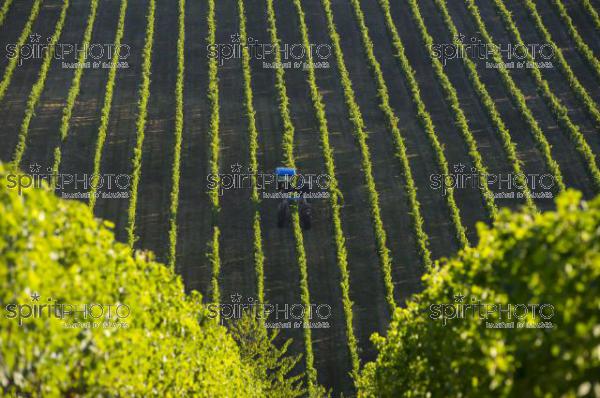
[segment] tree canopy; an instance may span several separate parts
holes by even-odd
[[[127,245],[116,242],[110,224],[94,219],[88,207],[81,203],[61,200],[48,191],[40,189],[24,189],[20,194],[10,181],[11,172],[0,164],[0,299],[2,315],[0,319],[0,389],[8,396],[158,396],[240,397],[262,396],[263,383],[254,377],[249,364],[241,360],[238,346],[225,329],[209,318],[198,293],[186,295],[181,280],[169,268],[153,260],[149,253],[132,253]]]
[[[494,227],[478,226],[480,239],[477,246],[463,250],[453,259],[440,261],[424,278],[425,290],[411,300],[406,307],[397,309],[386,337],[372,337],[379,351],[377,359],[365,366],[358,381],[359,397],[502,397],[525,396],[548,397],[600,396],[598,377],[600,373],[600,198],[584,203],[579,193],[569,191],[557,198],[557,211],[541,213],[503,211]]]

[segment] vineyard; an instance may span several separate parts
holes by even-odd
[[[354,380],[366,362],[374,360],[377,352],[369,338],[375,331],[384,335],[394,310],[422,289],[421,276],[438,260],[477,243],[477,223],[493,224],[504,208],[552,209],[554,196],[572,187],[591,199],[600,189],[600,0],[251,0],[1,0],[0,33],[3,55],[0,59],[0,160],[51,183],[59,196],[86,202],[97,217],[112,222],[116,237],[133,249],[148,250],[182,276],[187,292],[198,291],[207,305],[257,304],[275,306],[283,319],[267,318],[264,324],[279,322],[281,342],[292,337],[290,351],[303,356],[297,371],[304,371],[308,394],[318,396],[321,384],[338,396],[355,394]],[[293,168],[303,175],[323,176],[322,197],[310,199],[311,228],[305,227],[301,205],[291,204],[286,227],[278,226],[280,200],[268,196],[275,189],[264,182],[279,167]],[[309,311],[293,312],[295,307],[329,309],[324,319]]]

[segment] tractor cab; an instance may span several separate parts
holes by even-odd
[[[289,192],[293,190],[294,178],[297,174],[295,168],[285,167],[277,167],[275,170],[276,182],[277,192]]]
[[[309,191],[305,186],[297,187],[297,173],[295,168],[285,167],[277,167],[275,170],[276,184],[276,188],[278,192],[282,193],[282,199],[278,207],[278,227],[283,228],[288,224],[291,217],[291,204],[295,202],[298,206],[301,227],[304,229],[310,229],[311,225],[311,207],[305,194]]]

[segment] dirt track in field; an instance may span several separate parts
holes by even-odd
[[[185,46],[184,113],[183,139],[181,153],[181,174],[178,222],[177,260],[187,288],[194,289],[206,294],[210,279],[211,272],[205,260],[205,255],[210,234],[210,223],[206,221],[210,216],[210,205],[208,201],[205,181],[208,168],[208,147],[209,139],[207,134],[210,116],[209,103],[206,95],[208,82],[207,66],[208,61],[205,55],[205,39],[207,35],[207,3],[188,1],[186,5]]]
[[[253,230],[254,208],[251,198],[251,189],[242,187],[224,190],[221,200],[221,210],[219,216],[219,224],[221,232],[221,271],[219,281],[223,302],[231,302],[230,296],[236,294],[242,295],[246,303],[248,298],[256,299],[256,279],[253,252]],[[220,120],[221,172],[230,175],[236,173],[237,168],[241,167],[240,173],[248,173],[249,159],[249,147],[248,124],[245,112],[241,58],[228,60],[222,67],[218,67],[220,104],[221,115]],[[217,24],[216,43],[231,43],[231,36],[239,31],[239,20],[236,0],[226,0],[216,2],[216,17]]]
[[[169,208],[172,185],[172,162],[174,151],[175,84],[177,69],[176,45],[177,41],[177,8],[162,2],[157,2],[154,45],[154,57],[151,70],[152,79],[148,107],[148,117],[144,141],[140,183],[138,193],[139,200],[136,221],[137,235],[141,237],[135,246],[146,249],[151,248],[162,261],[166,261],[166,255],[168,251]],[[182,171],[181,193],[186,178]]]

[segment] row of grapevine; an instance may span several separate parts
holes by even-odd
[[[16,44],[16,48],[14,56],[9,60],[4,72],[3,78],[0,82],[0,101],[3,99],[10,84],[12,76],[21,56],[21,49],[29,37],[33,24],[38,17],[41,6],[42,0],[35,0],[28,19],[25,26],[22,31]]]
[[[254,256],[255,272],[257,280],[257,299],[259,303],[264,303],[264,264],[265,256],[263,252],[260,211],[255,210],[253,225],[253,246]]]
[[[351,361],[353,378],[359,375],[360,363],[356,337],[354,333],[352,301],[350,297],[350,278],[349,274],[346,242],[342,226],[339,184],[336,176],[335,163],[332,148],[329,141],[329,131],[325,108],[316,81],[315,69],[309,66],[314,63],[312,54],[309,50],[307,57],[308,68],[306,69],[311,98],[316,118],[318,122],[321,142],[321,146],[327,174],[330,178],[329,193],[329,202],[331,209],[333,225],[333,230],[336,247],[336,257],[341,279],[340,284],[343,308],[346,322],[346,341]],[[309,48],[310,41],[303,8],[300,0],[293,0],[298,16],[302,40],[304,48]]]
[[[279,109],[283,124],[283,132],[282,143],[284,162],[286,166],[295,167],[294,150],[294,128],[291,118],[289,108],[289,100],[285,83],[284,68],[275,68],[276,80],[276,88],[278,92],[279,102]],[[310,305],[310,295],[308,285],[308,277],[306,253],[304,247],[302,231],[299,220],[298,210],[295,205],[292,210],[292,225],[295,242],[295,247],[300,274],[301,303],[308,308]],[[312,346],[312,334],[310,328],[306,327],[303,330],[305,350],[305,360],[307,380],[307,385],[309,396],[314,396],[315,391],[317,384],[317,373],[314,367],[314,356]],[[275,57],[275,64],[281,65],[281,56],[276,24],[276,18],[272,0],[267,0],[267,16],[269,27],[269,31]],[[303,322],[309,323],[309,311],[305,311]]]
[[[525,197],[526,205],[530,208],[535,209],[535,205],[522,168],[522,163],[517,154],[515,145],[512,141],[510,133],[503,121],[490,94],[478,75],[476,64],[467,56],[461,58],[465,67],[466,67],[469,79],[479,98],[480,102],[485,109],[489,119],[502,142],[504,151],[509,161],[518,184],[520,186]],[[435,2],[441,12],[445,25],[453,39],[453,44],[463,53],[467,54],[463,47],[465,45],[460,41],[458,31],[449,13],[444,0],[435,0]]]
[[[477,143],[469,127],[467,119],[461,107],[456,89],[451,82],[444,71],[441,61],[430,52],[429,54],[435,74],[443,90],[448,103],[449,109],[455,118],[455,124],[459,129],[467,145],[468,151],[479,178],[479,183],[485,207],[490,218],[494,221],[498,214],[498,210],[494,201],[494,197],[487,184],[487,170],[479,151]],[[413,18],[417,25],[426,48],[432,48],[433,44],[433,40],[426,27],[417,2],[413,0],[409,0],[410,8]],[[389,0],[381,0],[386,2]]]
[[[101,164],[102,153],[107,133],[114,91],[117,68],[119,61],[122,37],[123,37],[125,24],[125,18],[127,7],[127,0],[122,0],[121,3],[117,29],[114,42],[114,51],[105,92],[104,103],[101,112],[101,118],[95,150],[94,159],[94,167],[90,187],[89,206],[93,211],[96,201],[96,193]]]
[[[220,259],[220,229],[215,224],[213,228],[211,241],[209,243],[209,250],[207,253],[207,258],[211,267],[212,272],[211,283],[211,299],[214,304],[220,304],[220,290],[218,278],[220,273],[220,268],[221,264]],[[221,320],[219,317],[216,318],[217,322]]]
[[[147,117],[147,111],[150,93],[150,79],[154,36],[155,14],[155,0],[149,0],[148,6],[146,32],[145,33],[145,42],[142,55],[142,80],[140,84],[139,91],[138,113],[136,123],[136,144],[133,150],[132,167],[132,175],[128,213],[127,240],[129,246],[133,248],[135,241],[135,226],[138,190],[141,174],[142,155]]]
[[[420,91],[413,67],[411,65],[405,53],[404,45],[398,33],[392,17],[388,2],[384,0],[378,0],[381,6],[383,11],[387,28],[392,39],[392,43],[396,53],[395,55],[400,64],[400,67],[410,88],[413,102],[417,109],[417,114],[420,122],[434,150],[439,169],[444,176],[450,175],[449,168],[443,149],[437,137],[433,123],[430,116],[420,95]],[[452,221],[455,229],[456,237],[461,247],[466,247],[469,243],[460,216],[459,210],[454,198],[454,190],[449,186],[447,189],[446,199]]]
[[[211,56],[208,61],[208,91],[207,96],[209,100],[210,108],[210,119],[209,130],[210,144],[209,173],[215,176],[219,176],[219,158],[220,140],[219,136],[220,120],[218,72],[217,60]],[[219,212],[219,195],[216,187],[208,192],[211,203],[212,238],[210,242],[207,257],[211,266],[212,274],[211,280],[212,300],[215,304],[220,302],[220,293],[218,280],[220,272],[220,253],[219,246],[220,232],[217,221]],[[209,0],[207,21],[208,27],[208,36],[207,41],[209,45],[214,45],[216,38],[215,0]],[[183,36],[183,20],[182,22],[182,34]]]
[[[528,126],[536,144],[543,157],[545,163],[554,179],[557,186],[560,191],[564,190],[565,186],[561,172],[557,162],[553,159],[549,144],[537,121],[528,107],[523,93],[513,80],[509,72],[506,68],[497,68],[501,78],[515,105]],[[477,12],[475,17],[479,31],[490,49],[492,58],[495,63],[499,64],[504,63],[496,46],[491,45],[493,42],[481,20]],[[440,8],[446,8],[445,3],[446,0],[440,0],[436,2]],[[452,23],[449,16],[445,23]]]
[[[421,215],[420,203],[417,198],[417,192],[406,150],[406,145],[398,127],[399,121],[389,102],[389,97],[388,88],[381,69],[380,63],[376,58],[373,49],[373,44],[369,36],[368,28],[366,26],[363,13],[359,2],[352,0],[355,13],[362,35],[363,47],[370,65],[372,73],[376,81],[380,103],[379,107],[383,112],[393,137],[397,152],[397,156],[400,160],[403,177],[407,192],[408,203],[411,210],[412,223],[416,240],[417,248],[421,261],[425,268],[430,268],[432,262],[431,257],[431,253],[428,247],[428,242],[429,238],[423,229],[423,219]]]
[[[579,33],[561,0],[551,0],[568,30],[570,36],[579,52],[594,72],[597,78],[600,80],[600,61],[595,56],[593,52],[583,39]]]
[[[294,127],[292,123],[288,108],[289,108],[289,100],[287,94],[287,89],[285,83],[285,76],[283,68],[275,68],[276,88],[278,91],[280,105],[279,103],[280,116],[282,117],[283,131],[284,131],[282,145],[284,149],[284,158],[283,160],[286,165],[293,166],[293,155]],[[273,4],[271,0],[267,0],[267,14],[269,26],[269,32],[272,44],[275,48],[279,49],[279,43],[277,33],[275,13],[273,8]],[[274,50],[276,62],[279,62],[280,58],[278,50]]]
[[[335,58],[343,89],[347,109],[354,128],[354,133],[358,143],[361,155],[361,164],[368,192],[371,215],[376,241],[386,294],[386,301],[392,314],[396,307],[394,299],[394,286],[392,281],[390,252],[387,246],[387,238],[380,212],[379,197],[373,175],[370,150],[367,143],[367,135],[365,131],[365,126],[359,106],[356,101],[353,86],[345,62],[340,42],[340,38],[334,23],[330,2],[326,0],[321,0],[325,11],[329,36],[332,42]]]
[[[185,0],[178,0],[178,37],[176,46],[177,62],[177,72],[175,88],[175,109],[174,142],[171,186],[169,217],[169,245],[168,264],[172,269],[176,270],[177,219],[178,208],[179,200],[180,176],[181,151],[183,128],[183,101],[184,79],[184,69],[185,62],[184,57],[185,35]]]
[[[536,83],[538,90],[555,116],[560,125],[568,132],[570,138],[574,143],[577,150],[583,158],[594,183],[596,190],[600,190],[600,171],[596,163],[595,157],[579,128],[571,120],[568,114],[568,110],[551,90],[548,83],[543,77],[540,70],[534,62],[533,58],[529,52],[525,52],[526,60],[533,64],[533,68],[528,68]],[[501,0],[493,0],[500,13],[501,17],[512,34],[517,44],[522,48],[526,48],[518,30],[512,19],[511,15]],[[479,15],[479,12],[474,0],[467,0],[470,4],[469,8],[472,14],[477,20],[478,24],[482,32],[486,29]]]
[[[2,26],[6,18],[6,16],[8,12],[13,1],[14,0],[5,0],[5,1],[0,10],[0,27]]]
[[[594,25],[597,30],[600,31],[600,17],[598,13],[594,8],[595,7],[591,4],[590,0],[581,0],[583,6],[592,19]]]
[[[60,142],[54,149],[54,157],[52,169],[53,177],[58,174],[62,156],[61,147],[68,135],[70,122],[75,103],[80,91],[80,82],[85,68],[76,68],[74,74],[68,93],[66,103],[62,111],[61,124],[59,130],[60,138]],[[87,22],[81,46],[83,48],[88,48],[91,41],[99,0],[92,0],[90,4],[90,10],[88,15]],[[87,55],[85,51],[81,51],[76,62],[81,65],[85,62]]]
[[[487,170],[483,164],[483,160],[478,150],[477,144],[468,125],[468,122],[459,102],[457,90],[453,85],[444,71],[441,61],[430,52],[430,56],[435,74],[440,83],[449,102],[450,111],[454,114],[456,124],[459,128],[467,144],[468,150],[479,177],[479,181],[486,208],[491,219],[494,221],[498,214],[498,210],[493,199],[493,195],[487,186]],[[414,0],[410,0],[410,7],[413,18],[417,24],[423,41],[427,48],[432,48],[433,44],[433,39],[427,29],[421,14],[418,3]],[[519,180],[521,188],[528,206],[533,207],[533,202],[530,191],[522,174],[516,175]]]
[[[257,179],[258,161],[257,157],[258,145],[258,133],[256,125],[252,86],[252,79],[250,65],[250,54],[247,46],[242,46],[242,60],[244,92],[244,103],[246,110],[246,115],[248,122],[249,148],[249,167],[252,172],[251,180],[252,186],[252,201],[254,205],[253,236],[254,240],[253,244],[254,256],[255,272],[257,280],[257,298],[259,303],[264,303],[264,257],[260,213],[259,209],[260,199],[257,187]],[[247,33],[244,0],[238,0],[238,4],[240,39],[241,43],[247,43]]]
[[[26,147],[27,136],[28,136],[30,123],[34,115],[35,110],[44,88],[46,79],[54,54],[53,50],[59,40],[65,21],[67,12],[69,8],[69,0],[63,0],[61,11],[53,33],[48,44],[48,51],[45,52],[37,80],[34,84],[30,93],[26,106],[24,117],[20,129],[16,146],[13,157],[13,161],[15,165],[19,165]]]
[[[563,74],[569,83],[570,86],[574,91],[584,108],[595,123],[597,127],[600,127],[600,113],[597,107],[597,105],[582,85],[571,69],[564,56],[561,49],[555,44],[549,31],[544,25],[543,21],[537,10],[535,3],[531,0],[524,0],[524,3],[534,23],[540,34],[548,44],[552,46],[554,54],[557,60]]]

